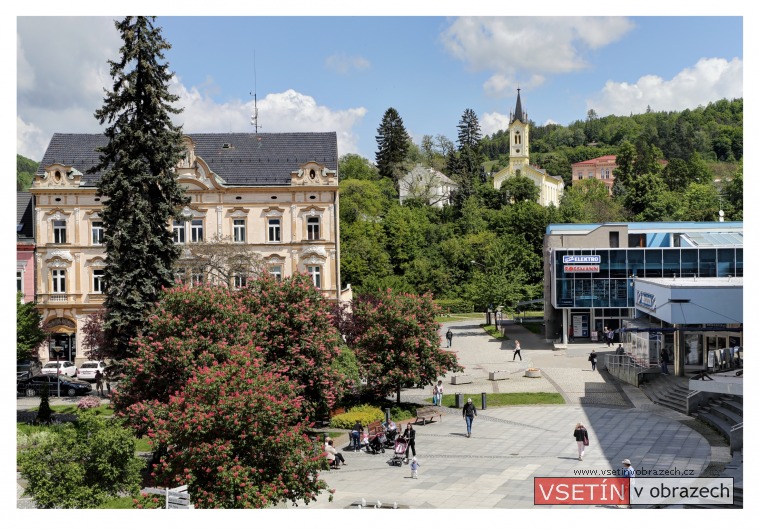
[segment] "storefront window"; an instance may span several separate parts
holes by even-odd
[[[699,249],[699,277],[716,277],[716,249]]]
[[[658,249],[647,249],[645,252],[645,278],[662,278],[662,250]]]
[[[736,276],[743,277],[743,249],[739,247],[736,251]]]
[[[627,269],[627,251],[623,249],[621,250],[609,250],[609,276],[612,278],[627,278],[629,275]]]
[[[600,256],[600,262],[599,273],[596,273],[594,277],[599,278],[608,278],[609,276],[610,265],[609,260],[609,250],[598,250],[592,254]]]
[[[609,307],[610,302],[609,300],[610,296],[609,290],[610,284],[608,279],[601,279],[597,280],[593,280],[593,307]]]
[[[680,249],[663,249],[663,277],[670,278],[681,277],[680,266]]]
[[[592,303],[591,280],[587,279],[575,280],[574,289],[575,307],[591,307]]]
[[[610,280],[610,301],[609,305],[612,307],[628,307],[632,305],[632,299],[628,297],[628,287],[629,279],[620,279],[618,280]]]
[[[627,251],[628,275],[640,277],[644,277],[643,270],[644,251],[641,249],[631,249]]]
[[[681,277],[696,277],[698,274],[698,249],[681,249]]]
[[[735,249],[730,248],[728,249],[718,249],[718,276],[720,277],[735,276]]]

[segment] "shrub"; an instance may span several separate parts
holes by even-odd
[[[384,413],[380,408],[370,405],[360,405],[352,408],[346,413],[337,415],[331,418],[329,427],[345,429],[350,429],[355,425],[356,421],[360,421],[363,426],[365,426],[372,422],[384,420]]]
[[[45,423],[49,424],[51,422],[52,412],[49,402],[49,391],[47,385],[43,385],[41,389],[41,399],[36,418],[36,422],[41,423]]]

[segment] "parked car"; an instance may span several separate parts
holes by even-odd
[[[47,363],[46,363],[42,369],[42,374],[52,374],[54,375],[59,373],[70,377],[76,377],[76,367],[74,363],[69,361],[52,361]]]
[[[66,395],[71,396],[90,394],[92,387],[89,383],[77,381],[67,376],[61,375],[56,375],[42,374],[32,377],[17,381],[17,392],[25,395],[29,397],[33,397],[40,394],[43,386],[47,386],[49,395],[54,396],[59,396],[58,390],[60,381],[60,396]]]
[[[106,367],[105,361],[85,361],[76,371],[76,375],[77,379],[95,381],[97,372],[103,375]]]
[[[24,379],[32,377],[41,374],[42,370],[42,366],[39,360],[25,360],[23,361],[17,361],[17,379]]]

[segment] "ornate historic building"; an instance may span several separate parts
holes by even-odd
[[[538,203],[544,206],[551,204],[558,206],[564,187],[563,179],[559,176],[551,176],[543,169],[530,165],[529,148],[529,123],[527,114],[522,111],[521,97],[518,89],[515,111],[510,113],[509,130],[509,166],[498,172],[493,177],[493,186],[499,190],[506,179],[516,176],[525,176],[532,180],[540,192]]]
[[[185,187],[191,203],[182,211],[184,220],[175,220],[167,229],[173,232],[175,244],[186,246],[176,272],[188,282],[212,281],[209,270],[192,257],[193,249],[206,243],[214,243],[232,257],[238,253],[257,258],[258,270],[246,270],[242,263],[231,272],[230,285],[238,287],[244,284],[248,276],[264,270],[280,278],[298,272],[310,275],[315,285],[329,298],[344,300],[351,298],[350,286],[340,289],[339,252],[339,203],[336,133],[214,134],[189,134],[184,137],[185,155],[176,168],[177,178]],[[36,298],[45,323],[53,332],[49,345],[40,350],[40,358],[83,359],[82,328],[87,317],[101,308],[104,298],[105,247],[103,243],[102,202],[95,194],[101,174],[86,171],[98,162],[97,148],[107,142],[106,136],[98,134],[54,134],[38,170],[31,191],[35,198],[34,225],[36,240]]]

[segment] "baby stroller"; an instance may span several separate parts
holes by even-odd
[[[389,448],[393,448],[396,438],[399,434],[397,428],[397,427],[391,428],[385,423],[382,424],[385,428],[385,435],[386,439],[385,443],[385,447]]]
[[[379,452],[385,453],[385,443],[387,439],[384,432],[381,431],[369,436],[368,450],[372,450],[372,454],[376,454]]]
[[[403,436],[399,436],[396,440],[394,446],[394,455],[389,461],[390,465],[396,466],[400,467],[403,463],[405,459],[405,455],[407,448],[407,440]]]

